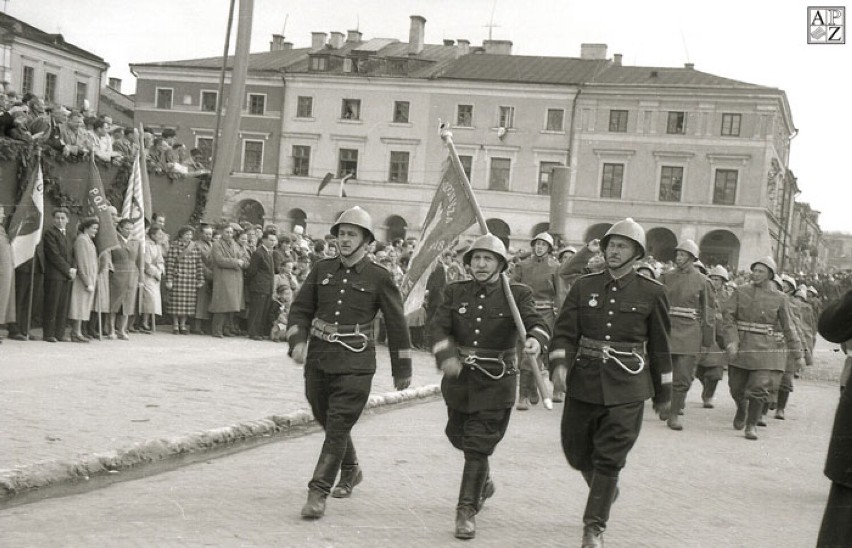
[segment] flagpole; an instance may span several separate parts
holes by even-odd
[[[31,336],[30,334],[33,302],[34,286],[36,263],[38,256],[38,243],[37,245],[32,260],[32,264],[30,270],[30,279],[28,305],[28,311],[26,323],[26,340],[29,341]],[[41,149],[40,145],[35,145],[35,154],[36,158],[35,167],[36,171],[40,168],[41,154]],[[42,227],[44,222],[43,213],[42,214]],[[41,210],[44,210],[43,205]]]
[[[448,128],[448,124],[440,123],[441,139],[446,143],[451,160],[461,180],[466,196],[471,204],[476,216],[477,221],[483,233],[489,232],[486,222],[473,192],[469,179],[464,171],[454,145],[451,132]],[[508,303],[519,337],[522,341],[526,339],[527,333],[514,298],[511,292],[510,283],[504,271],[500,276],[502,287]],[[546,409],[552,409],[552,400],[549,388],[543,378],[536,362],[525,354],[522,358],[522,363],[526,362],[527,366],[532,372],[538,389],[542,396],[543,404]]]

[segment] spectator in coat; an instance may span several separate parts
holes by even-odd
[[[212,283],[213,277],[211,265],[212,255],[211,257],[214,231],[212,226],[204,224],[200,228],[200,237],[195,243],[196,248],[200,251],[203,264],[203,274],[205,283],[198,289],[197,293],[196,308],[194,314],[194,325],[193,332],[197,334],[203,334],[205,329],[204,324],[212,317],[209,311],[209,306],[212,295]]]
[[[44,303],[42,319],[44,341],[54,343],[60,340],[65,341],[65,332],[71,284],[76,275],[76,269],[73,265],[72,250],[66,234],[69,213],[66,208],[61,207],[54,210],[53,215],[54,226],[44,232],[43,245],[45,265],[44,270]]]
[[[139,287],[141,258],[140,254],[141,241],[130,239],[133,222],[128,219],[121,219],[118,223],[116,229],[119,242],[119,248],[111,250],[113,269],[110,279],[110,317],[109,324],[115,331],[110,338],[117,338],[123,340],[128,340],[128,326],[130,318],[136,313],[137,296]]]
[[[89,320],[93,308],[98,272],[98,256],[94,241],[99,228],[98,218],[86,218],[78,226],[78,235],[73,245],[74,261],[77,270],[77,274],[72,284],[68,317],[72,322],[71,338],[72,342],[89,343],[90,339],[83,335],[82,326],[83,322]]]
[[[251,340],[261,340],[265,339],[270,330],[269,323],[269,313],[272,301],[274,286],[274,269],[273,250],[277,243],[277,236],[274,231],[267,230],[262,235],[261,244],[251,256],[249,267],[246,274],[248,281],[249,302],[248,333]]]
[[[243,251],[234,239],[234,228],[230,225],[226,225],[221,230],[221,239],[213,244],[211,253],[212,257],[213,284],[211,301],[209,310],[213,314],[212,325],[213,337],[235,336],[231,329],[233,313],[241,311],[243,304],[243,268],[248,264],[243,257]],[[226,322],[230,328],[225,329]]]
[[[145,245],[142,267],[142,285],[140,311],[142,315],[142,322],[140,328],[141,333],[152,333],[155,317],[162,314],[162,304],[160,283],[165,271],[165,261],[159,243],[163,238],[165,233],[159,225],[154,225],[149,228]]]
[[[204,286],[204,275],[202,258],[198,248],[193,241],[193,228],[188,226],[183,226],[178,231],[176,240],[171,245],[166,260],[166,275],[165,284],[170,293],[166,308],[166,312],[172,316],[173,325],[172,330],[173,334],[186,334],[190,331],[186,323],[188,317],[195,313],[196,307],[197,293],[199,289]]]

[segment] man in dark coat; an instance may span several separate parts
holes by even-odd
[[[277,235],[274,229],[264,231],[260,244],[252,255],[247,273],[249,297],[248,312],[248,329],[249,337],[253,340],[262,340],[269,335],[271,327],[269,319],[269,313],[273,295],[275,274],[274,267],[273,250],[277,244]]]
[[[444,373],[441,388],[448,410],[448,420],[445,432],[453,446],[464,453],[465,463],[456,511],[455,536],[461,540],[475,537],[475,516],[486,499],[494,494],[495,487],[489,476],[489,458],[506,432],[517,389],[518,370],[514,342],[519,338],[510,305],[499,277],[508,265],[504,244],[490,233],[475,240],[464,256],[464,264],[469,266],[474,279],[451,283],[445,288],[441,302],[430,326],[434,344],[432,350],[438,366]],[[523,352],[531,356],[533,361],[549,341],[549,325],[537,309],[532,290],[526,285],[512,284],[510,289],[528,335],[522,346]]]
[[[325,441],[309,486],[309,495],[300,515],[307,519],[318,519],[324,515],[327,495],[346,499],[363,477],[350,433],[366,405],[376,367],[373,320],[380,309],[386,321],[388,346],[395,389],[404,391],[411,383],[411,346],[400,293],[388,271],[372,262],[366,255],[366,248],[374,238],[371,218],[367,212],[356,206],[343,212],[329,231],[338,238],[340,253],[338,257],[321,260],[311,269],[291,306],[286,336],[296,363],[304,364],[306,396],[315,417],[325,430]],[[341,481],[331,491],[339,472]]]
[[[847,388],[842,390],[834,421],[824,472],[832,482],[817,542],[817,547],[835,547],[852,545],[852,390]],[[843,297],[829,304],[819,316],[818,331],[826,340],[835,343],[843,343],[852,339],[852,291],[848,291]]]
[[[45,264],[44,281],[43,336],[45,341],[54,343],[60,340],[66,341],[65,330],[68,311],[71,284],[76,275],[76,270],[73,266],[72,247],[65,232],[69,217],[67,208],[61,207],[54,210],[53,215],[54,226],[45,232],[43,239],[43,245]]]

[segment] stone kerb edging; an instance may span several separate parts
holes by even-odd
[[[224,448],[236,443],[283,433],[316,424],[314,417],[309,410],[302,409],[283,415],[275,415],[262,419],[186,435],[138,442],[126,447],[102,453],[93,453],[70,459],[47,460],[0,471],[0,502],[31,491],[90,479],[95,476],[107,474],[164,461],[190,454]],[[440,385],[434,384],[370,396],[366,408],[372,409],[412,402],[433,397],[440,394]]]

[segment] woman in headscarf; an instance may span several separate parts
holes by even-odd
[[[148,230],[144,251],[142,271],[142,293],[141,310],[142,318],[141,333],[151,333],[154,325],[154,316],[162,314],[162,303],[160,287],[160,282],[165,270],[165,262],[160,244],[165,234],[161,227],[155,224]]]
[[[195,313],[196,302],[198,289],[204,284],[203,264],[201,255],[193,241],[193,229],[188,226],[182,226],[178,232],[177,239],[170,246],[166,260],[166,287],[170,292],[170,296],[167,306],[166,312],[172,316],[173,326],[172,330],[173,334],[188,334],[187,318]]]
[[[68,316],[72,321],[71,340],[74,342],[87,343],[91,341],[82,334],[82,323],[89,320],[93,308],[99,267],[98,255],[94,240],[99,228],[98,218],[85,218],[79,225],[78,229],[79,233],[73,245],[74,260],[77,272],[72,284]]]

